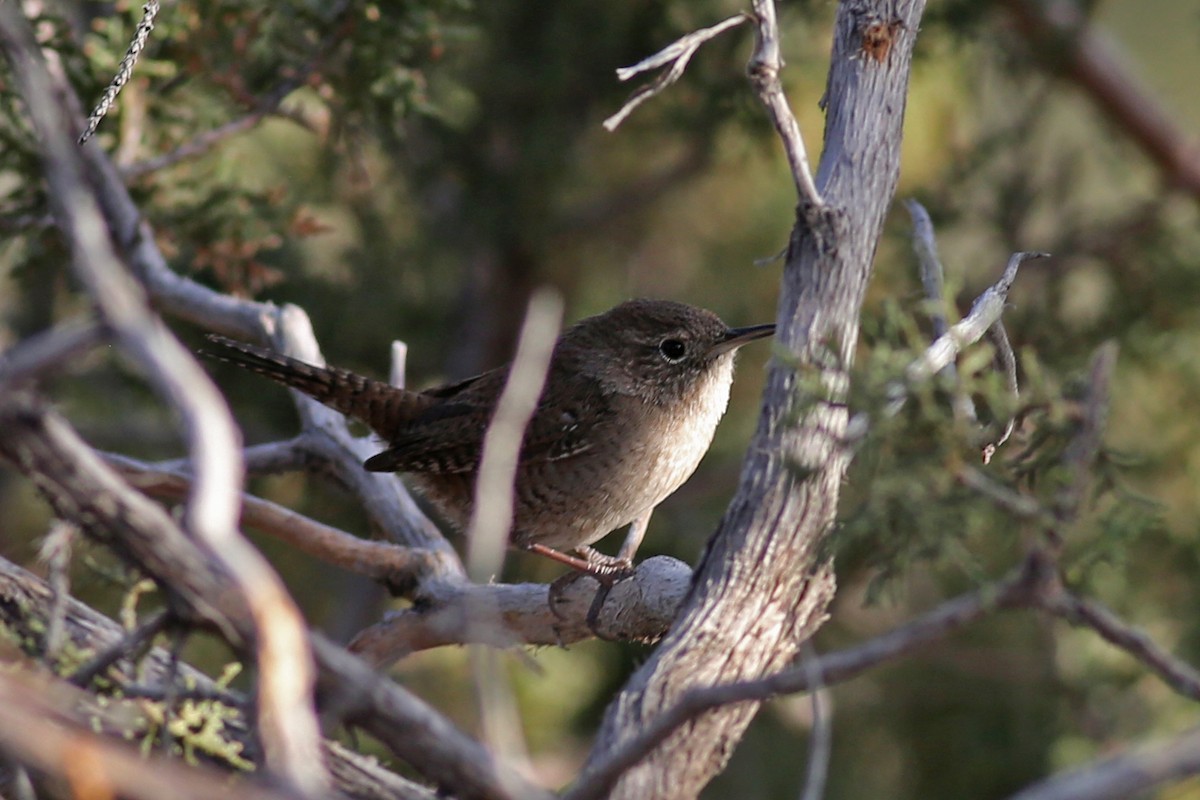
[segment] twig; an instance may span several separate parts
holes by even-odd
[[[1050,513],[1035,499],[1018,493],[994,480],[988,475],[973,467],[964,467],[957,474],[958,480],[965,486],[979,492],[1001,508],[1020,518],[1039,520],[1047,527],[1052,526],[1056,521]]]
[[[727,30],[743,23],[749,18],[747,14],[738,14],[710,27],[687,34],[657,53],[632,66],[617,69],[618,80],[626,81],[644,72],[668,66],[670,67],[654,81],[636,90],[619,111],[604,121],[603,126],[610,132],[615,130],[639,105],[660,93],[674,83],[681,77],[692,57],[701,45]]]
[[[747,68],[748,74],[760,100],[764,104],[782,142],[790,167],[796,189],[806,216],[823,207],[824,203],[815,185],[799,125],[791,110],[778,76],[784,64],[780,53],[779,35],[774,0],[754,0],[753,5],[756,24],[756,47]]]
[[[562,316],[562,299],[554,290],[540,289],[532,295],[519,337],[516,352],[494,413],[485,432],[467,536],[467,575],[476,583],[486,583],[494,579],[501,569],[513,520],[514,488],[523,438],[542,396]],[[516,715],[512,690],[493,654],[473,649],[471,664],[485,743],[498,754],[521,759],[526,750]],[[482,605],[468,608],[469,625],[495,627],[496,606]]]
[[[118,68],[117,72],[90,115],[85,129],[78,139],[80,145],[86,143],[95,132],[99,124],[109,111],[117,96],[131,76],[134,67],[154,27],[154,22],[159,10],[159,0],[149,0],[142,8],[142,18],[137,26],[132,40]]]
[[[967,316],[954,325],[944,334],[936,339],[905,371],[905,380],[892,383],[888,389],[890,401],[886,409],[886,414],[893,415],[898,413],[907,400],[908,387],[922,383],[937,373],[952,361],[962,348],[979,340],[1000,317],[1003,312],[1007,296],[1021,263],[1029,259],[1047,257],[1047,253],[1035,252],[1017,252],[1012,255],[1000,279],[977,298]]]
[[[81,354],[100,343],[103,338],[103,328],[93,319],[64,324],[24,340],[0,357],[0,385],[12,386],[33,380],[60,365],[64,362]]]
[[[52,665],[56,660],[63,641],[65,626],[65,618],[69,596],[69,568],[73,541],[78,531],[75,526],[62,520],[54,520],[40,549],[39,556],[48,566],[48,582],[54,594],[54,599],[46,629],[45,643],[43,649],[44,659]]]
[[[930,317],[934,340],[948,333],[948,325],[945,313],[946,301],[944,290],[944,268],[938,256],[936,238],[931,218],[922,204],[911,198],[903,202],[909,212],[913,223],[912,246],[917,259],[918,270],[926,301],[926,312]],[[973,424],[978,424],[978,415],[970,395],[964,392],[955,392],[955,409],[962,418]],[[955,386],[959,385],[956,364],[952,361],[937,372]]]
[[[815,653],[810,646],[805,648],[802,665],[806,668],[811,688],[812,722],[804,786],[800,800],[820,800],[824,798],[832,747],[831,702],[829,693],[822,680]]]
[[[472,580],[481,583],[492,579],[500,569],[513,516],[513,489],[521,446],[526,428],[536,409],[543,389],[562,315],[562,299],[552,290],[540,290],[532,296],[521,332],[515,357],[495,411],[484,437],[480,466],[468,529],[468,573]]]
[[[410,586],[431,571],[437,559],[435,554],[422,550],[402,547],[392,544],[361,539],[349,533],[324,524],[272,502],[245,493],[242,497],[240,522],[280,540],[299,550],[329,563],[396,587]],[[186,475],[147,464],[116,454],[105,454],[105,459],[121,473],[134,487],[155,497],[174,500],[184,500],[190,490],[190,480]]]
[[[1091,628],[1107,641],[1123,650],[1156,674],[1176,692],[1193,700],[1200,701],[1200,673],[1190,665],[1174,657],[1160,646],[1146,633],[1123,621],[1099,603],[1075,595],[1065,590],[1055,593],[1039,602],[1040,607],[1073,625]]]
[[[137,651],[148,650],[155,636],[166,628],[171,619],[169,611],[164,610],[157,613],[108,649],[100,653],[70,675],[70,682],[77,687],[85,688],[115,662],[123,658],[136,658]]]
[[[998,319],[988,330],[988,336],[994,346],[997,360],[1005,378],[1006,385],[1015,403],[1021,397],[1017,371],[1017,361],[1002,319]],[[993,442],[986,443],[981,452],[984,465],[989,464],[997,449],[1008,441],[1015,429],[1016,415],[1009,418],[1001,435]]]
[[[1200,728],[1194,728],[1172,739],[1095,762],[1073,771],[1061,773],[1031,786],[1011,796],[1008,800],[1124,800],[1131,797],[1141,797],[1147,791],[1158,785],[1200,773]]]

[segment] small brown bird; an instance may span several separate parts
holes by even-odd
[[[671,301],[631,300],[567,328],[555,345],[544,390],[524,437],[515,480],[511,544],[602,577],[626,570],[631,564],[653,509],[688,479],[707,450],[729,399],[735,351],[746,342],[772,335],[773,323],[731,330],[711,311]],[[367,470],[408,473],[415,485],[453,525],[462,530],[469,520],[483,439],[508,374],[507,365],[453,384],[416,393],[340,369],[315,366],[254,346],[211,334],[209,340],[223,349],[207,354],[265,375],[368,425],[388,446],[364,463]],[[588,546],[625,524],[632,526],[617,558],[604,556]],[[571,549],[583,556],[577,559],[560,551]]]

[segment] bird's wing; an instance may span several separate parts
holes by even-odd
[[[504,375],[493,378],[489,374],[457,393],[449,393],[445,401],[422,412],[395,435],[388,449],[365,462],[366,468],[373,471],[394,471],[439,474],[467,473],[477,469],[482,454],[482,444],[491,416],[493,387],[485,385],[495,381],[502,385]],[[605,437],[617,434],[610,403],[599,387],[573,380],[571,385],[579,391],[567,392],[573,400],[565,404],[558,398],[542,398],[525,433],[521,461],[526,464],[560,460],[584,453]]]

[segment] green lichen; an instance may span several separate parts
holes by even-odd
[[[198,754],[221,760],[234,768],[246,771],[255,771],[256,765],[242,756],[244,746],[227,732],[227,722],[244,721],[240,710],[215,700],[188,700],[181,702],[168,719],[165,704],[157,701],[141,701],[141,706],[148,723],[141,744],[142,752],[147,755],[159,738],[164,724],[175,745],[172,750],[183,757],[190,765],[198,762]]]

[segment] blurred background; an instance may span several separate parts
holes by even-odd
[[[543,3],[430,0],[408,3],[220,2],[166,3],[145,58],[98,137],[122,168],[166,255],[180,273],[228,292],[305,308],[330,363],[384,377],[393,338],[409,344],[408,381],[414,388],[465,376],[508,360],[529,292],[548,284],[565,295],[568,322],[640,295],[706,305],[734,326],[774,320],[778,274],[796,203],[779,145],[743,79],[751,32],[740,27],[702,48],[678,84],[643,106],[614,134],[600,127],[630,93],[613,72],[743,7],[723,0]],[[918,197],[933,214],[953,303],[962,314],[1015,250],[1047,250],[1055,257],[1025,266],[1005,318],[1033,404],[1068,405],[1097,345],[1112,339],[1121,347],[1105,454],[1088,511],[1068,535],[1067,579],[1192,663],[1200,662],[1200,313],[1200,191],[1147,152],[1068,69],[1070,51],[1020,2],[934,2],[918,35],[898,197]],[[828,798],[1001,798],[1036,778],[1196,724],[1197,709],[1094,635],[1024,613],[1006,614],[832,691],[834,744]],[[874,428],[847,480],[835,547],[840,593],[816,645],[823,652],[852,644],[1001,574],[1017,559],[1031,532],[953,483],[950,465],[977,458],[937,396]],[[86,310],[47,212],[30,137],[6,77],[0,88],[0,336],[3,347]],[[647,649],[597,642],[508,658],[533,772],[552,786],[576,773],[603,708]],[[1077,10],[1193,149],[1200,117],[1200,2],[1105,0],[1057,6]],[[138,376],[113,356],[97,351],[48,384],[47,391],[95,446],[155,460],[183,454],[178,429]],[[768,346],[744,349],[729,413],[697,475],[656,512],[642,554],[668,553],[693,563],[733,492],[743,450],[754,427]],[[897,202],[880,245],[863,322],[855,405],[870,413],[882,383],[927,342],[928,317],[909,244],[909,217]],[[792,697],[767,705],[707,798],[798,797],[811,721],[810,700]],[[141,10],[136,2],[27,3],[41,16],[39,30],[90,105],[114,72]],[[385,592],[362,580],[257,538],[315,626],[343,642],[389,607]],[[785,83],[811,153],[818,154],[834,2],[783,4]],[[466,650],[444,649],[406,659],[396,677],[472,731],[478,729]],[[289,437],[298,425],[286,392],[219,365],[212,368],[251,444]],[[250,490],[352,532],[371,535],[351,498],[317,478],[293,474],[251,478]],[[24,478],[0,469],[0,554],[33,568],[48,512]],[[112,614],[129,579],[103,551],[81,548],[72,582],[79,597]],[[511,554],[503,579],[550,581],[561,571],[548,561]],[[987,468],[996,480],[1042,490],[1018,474],[1021,436]],[[262,122],[177,160],[199,134],[260,114]],[[198,639],[185,655],[211,671],[233,657],[217,641]],[[1160,797],[1200,799],[1200,781],[1165,789]],[[977,372],[979,397],[990,396],[986,356]],[[171,320],[184,340],[198,345],[201,332]]]

